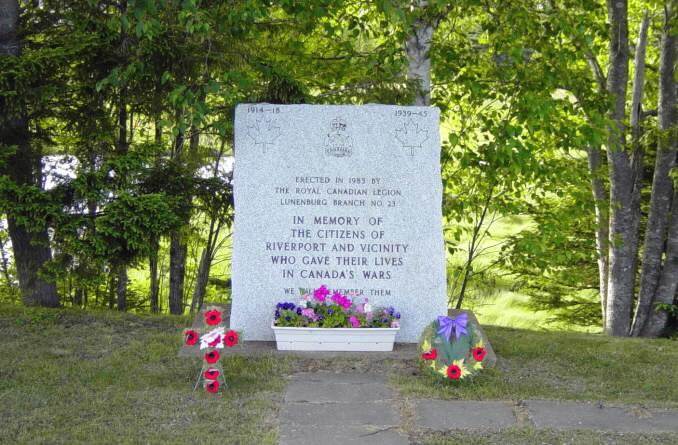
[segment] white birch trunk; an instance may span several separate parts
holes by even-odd
[[[416,87],[414,105],[421,106],[426,106],[430,105],[431,77],[431,62],[429,53],[434,31],[437,24],[432,21],[425,18],[424,10],[427,8],[428,4],[427,0],[417,0],[415,3],[417,17],[414,21],[407,39],[405,45],[408,61],[408,70],[407,74],[408,80],[412,81]]]

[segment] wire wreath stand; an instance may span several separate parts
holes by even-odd
[[[193,357],[201,359],[201,366],[193,388],[194,393],[199,386],[215,382],[219,383],[219,388],[228,386],[226,382],[224,369],[221,361],[228,356],[235,349],[241,349],[242,339],[242,333],[235,330],[229,329],[227,319],[230,307],[223,304],[209,304],[202,307],[195,316],[192,326],[183,331],[183,343],[179,351],[179,357]],[[210,379],[205,376],[205,372],[214,368],[218,373],[216,379]],[[214,353],[219,355],[216,357],[207,357]],[[212,392],[212,388],[208,388],[208,392]]]

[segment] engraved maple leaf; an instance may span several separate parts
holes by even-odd
[[[274,121],[270,119],[260,119],[247,127],[247,135],[254,141],[255,145],[261,145],[265,153],[270,146],[274,145],[275,141],[281,134],[281,130],[279,126],[276,126]]]
[[[410,155],[414,157],[414,152],[415,148],[421,148],[422,144],[429,138],[428,130],[419,127],[419,124],[410,119],[410,120],[402,125],[402,127],[395,130],[395,138],[406,148],[410,148]]]

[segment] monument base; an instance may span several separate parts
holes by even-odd
[[[375,351],[393,351],[395,337],[400,328],[319,328],[297,327],[280,327],[272,326],[274,333],[278,350],[313,351],[362,351],[366,352]]]

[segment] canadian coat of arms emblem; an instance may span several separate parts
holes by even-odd
[[[341,157],[348,157],[352,156],[353,150],[353,139],[346,133],[347,125],[344,119],[336,118],[331,121],[330,132],[326,135],[325,140],[324,148],[326,156]]]

